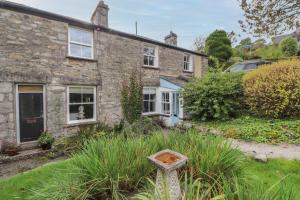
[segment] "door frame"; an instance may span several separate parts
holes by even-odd
[[[16,84],[16,121],[17,139],[17,144],[21,144],[20,127],[20,121],[19,104],[19,92],[18,87],[24,85],[33,85],[42,86],[43,88],[43,126],[45,131],[46,129],[46,93],[46,89],[44,84],[29,84],[26,83],[22,84]],[[27,142],[21,142],[24,143],[29,143]],[[32,93],[34,93],[33,91]]]

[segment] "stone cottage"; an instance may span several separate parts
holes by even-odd
[[[183,118],[182,101],[179,96],[178,91],[188,79],[194,76],[202,77],[204,67],[207,63],[207,56],[203,54],[184,49],[177,46],[177,35],[172,32],[165,38],[165,43],[143,37],[114,30],[108,27],[108,15],[109,7],[101,0],[91,18],[91,22],[86,22],[19,4],[0,0],[0,140],[11,140],[19,144],[24,144],[37,140],[42,131],[46,129],[57,136],[61,136],[70,132],[80,125],[101,122],[113,124],[119,121],[122,117],[120,98],[121,83],[125,75],[135,70],[141,73],[144,85],[144,115],[159,115],[170,125],[174,125]]]

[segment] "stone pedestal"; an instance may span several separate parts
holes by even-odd
[[[186,164],[187,162],[187,157],[179,153],[169,150],[163,150],[147,158],[158,168],[157,172],[156,183],[157,190],[155,196],[156,194],[156,199],[160,200],[161,199],[166,199],[165,197],[167,194],[168,199],[173,200],[181,200],[182,196],[178,177],[177,172],[176,170],[180,168]]]
[[[178,178],[177,172],[176,170],[169,172],[165,172],[159,169],[157,170],[156,185],[157,189],[159,192],[159,194],[156,194],[158,200],[161,196],[168,195],[170,198],[170,200],[181,200],[182,196],[181,193],[180,184]]]

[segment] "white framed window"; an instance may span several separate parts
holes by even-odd
[[[68,86],[67,93],[68,101],[67,99],[68,105],[68,114],[67,112],[68,119],[67,119],[69,124],[76,123],[95,121],[96,121],[96,87],[94,86]]]
[[[191,72],[193,71],[193,67],[192,56],[187,54],[185,55],[184,56],[184,71]]]
[[[145,47],[144,50],[144,66],[149,67],[158,67],[158,52],[157,48],[153,47]]]
[[[93,59],[93,32],[88,30],[77,28],[71,27],[70,26],[68,30],[69,34],[69,45],[68,43],[69,51],[69,56],[80,58],[91,59]]]
[[[162,105],[161,109],[162,107],[162,113],[165,114],[169,115],[170,113],[170,93],[168,92],[162,92],[162,99],[161,101]]]
[[[157,112],[156,111],[156,89],[154,88],[144,88],[143,91],[143,114],[148,114]]]

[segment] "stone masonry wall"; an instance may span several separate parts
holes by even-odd
[[[192,76],[193,74],[183,72],[183,58],[184,52],[177,50],[159,46],[159,69],[151,69],[143,67],[143,50],[145,46],[153,46],[158,47],[156,45],[101,31],[94,31],[94,48],[95,60],[85,60],[70,58],[68,56],[68,24],[63,22],[59,22],[36,16],[0,9],[0,128],[0,139],[9,138],[16,139],[15,116],[15,90],[16,84],[41,84],[45,85],[46,91],[46,125],[48,130],[58,136],[65,134],[77,128],[67,124],[67,86],[72,85],[86,85],[97,86],[97,120],[111,124],[119,121],[122,117],[120,98],[120,93],[122,81],[126,79],[132,70],[141,74],[143,82],[145,86],[159,86],[159,75],[170,75],[175,76],[184,75],[188,75]]]
[[[14,107],[14,103],[13,98],[14,100],[13,88],[13,84],[12,84],[8,82],[0,82],[0,139],[4,138],[12,142],[16,142],[15,121]],[[1,148],[1,141],[0,143],[0,150]]]

